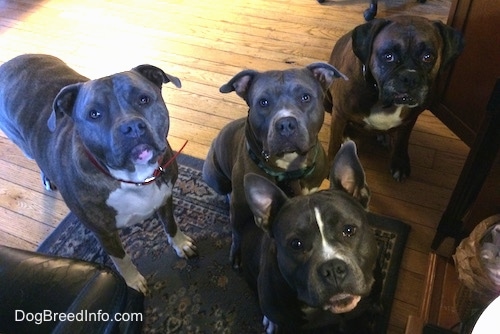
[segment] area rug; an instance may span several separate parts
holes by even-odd
[[[173,250],[167,243],[163,229],[157,220],[151,220],[141,225],[130,227],[120,232],[124,245],[142,274],[146,277],[151,294],[145,298],[145,315],[143,333],[262,333],[262,317],[255,294],[247,285],[242,276],[231,268],[228,257],[231,238],[227,200],[210,189],[201,179],[202,161],[181,154],[178,158],[179,176],[174,193],[175,215],[180,228],[195,240],[200,256],[188,260],[178,258]],[[378,261],[382,272],[382,302],[385,314],[377,325],[377,333],[385,333],[395,291],[400,263],[409,231],[409,226],[399,221],[371,214],[369,218],[375,232],[379,249]],[[79,223],[77,219],[71,212],[37,250],[43,253],[86,260],[103,264],[113,267],[111,260],[102,250],[93,235]]]

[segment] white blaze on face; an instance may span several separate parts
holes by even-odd
[[[314,207],[315,216],[318,227],[320,232],[322,245],[322,255],[325,260],[336,259],[340,259],[344,260],[344,258],[340,252],[328,241],[325,235],[325,224],[322,217],[319,209]]]
[[[276,126],[277,122],[285,118],[292,117],[290,118],[295,118],[295,114],[290,110],[285,108],[282,108],[275,113],[270,121],[270,123],[267,135],[267,142],[269,143],[273,140],[274,134],[277,131]]]

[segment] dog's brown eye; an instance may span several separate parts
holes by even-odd
[[[150,97],[146,95],[141,95],[139,99],[139,104],[144,105],[149,103],[150,101]]]
[[[422,61],[426,63],[430,63],[434,61],[434,56],[431,54],[426,54],[422,57]]]
[[[391,62],[395,61],[395,56],[391,53],[386,53],[384,56],[385,61],[387,62]]]
[[[302,102],[309,102],[311,99],[310,95],[308,94],[304,94],[301,99]]]
[[[343,230],[343,236],[345,237],[349,237],[353,236],[356,232],[356,226],[352,225],[344,225]]]
[[[266,99],[262,99],[259,101],[259,105],[262,107],[267,107],[269,105],[269,101]]]
[[[297,250],[301,250],[303,247],[303,242],[302,244],[301,240],[297,239],[293,239],[290,243],[290,244],[292,248],[292,249]]]
[[[98,119],[101,115],[101,113],[99,111],[95,110],[91,110],[89,113],[90,118],[94,119]]]

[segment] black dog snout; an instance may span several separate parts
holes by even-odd
[[[120,129],[121,133],[127,137],[133,138],[137,138],[142,136],[145,133],[146,129],[146,125],[142,120],[138,119],[135,119],[130,121],[126,122],[121,125],[120,124]]]
[[[418,86],[420,81],[418,72],[416,71],[405,71],[400,74],[400,81],[402,84],[407,90],[412,89]]]
[[[347,264],[343,261],[338,259],[334,259],[326,262],[321,265],[319,269],[321,277],[323,277],[327,282],[331,283],[335,283],[339,284],[347,277],[348,273],[348,268]]]
[[[276,130],[284,137],[288,137],[294,134],[298,126],[297,121],[294,117],[285,117],[278,120],[275,125]]]

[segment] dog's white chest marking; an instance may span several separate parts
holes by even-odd
[[[140,186],[138,185],[122,183],[121,187],[112,192],[105,203],[116,210],[117,214],[115,219],[117,228],[123,228],[130,225],[139,223],[150,217],[164,204],[167,197],[171,196],[172,192],[172,185],[163,183],[159,186],[155,183]]]
[[[325,235],[325,224],[323,220],[320,212],[318,208],[314,208],[315,216],[317,225],[318,225],[321,237],[322,251],[323,256],[325,260],[336,259],[342,259],[341,253],[328,241]]]
[[[287,170],[291,162],[292,163],[298,156],[298,154],[294,152],[295,153],[288,153],[284,154],[282,158],[276,160],[276,165],[280,168]]]
[[[307,195],[312,194],[319,191],[319,187],[315,187],[310,189],[308,188],[302,188],[302,195]]]
[[[363,119],[367,127],[371,129],[381,130],[385,131],[398,126],[402,124],[401,112],[402,112],[404,106],[398,106],[394,112],[390,113],[381,112],[376,110],[371,112],[370,116]]]

